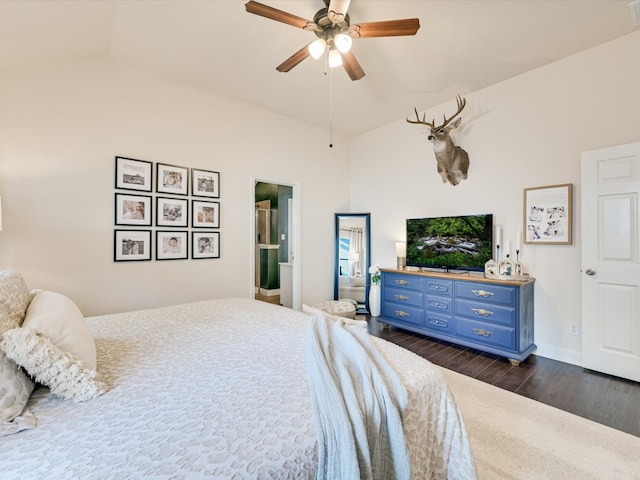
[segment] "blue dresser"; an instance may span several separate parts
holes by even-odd
[[[468,347],[506,357],[513,365],[517,365],[535,350],[534,337],[534,279],[523,281],[506,281],[487,279],[481,276],[451,274],[432,272],[412,272],[382,269],[382,295],[381,322]]]

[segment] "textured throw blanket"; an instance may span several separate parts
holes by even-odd
[[[407,392],[398,375],[375,347],[366,330],[366,322],[327,319],[323,314],[315,314],[310,318],[306,338],[306,350],[314,420],[318,437],[318,470],[316,478],[324,480],[340,479],[345,480],[356,479],[387,480],[411,478],[411,466],[403,429],[403,416],[408,400]]]

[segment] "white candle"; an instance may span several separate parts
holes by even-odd
[[[501,244],[501,227],[497,226],[496,229],[496,242],[495,240],[496,246],[500,246]]]
[[[508,240],[506,241],[506,245],[505,252],[504,250],[505,255],[509,255],[510,254],[511,244],[510,240]]]
[[[518,230],[517,233],[516,247],[516,251],[520,251],[522,248],[522,234],[521,230]]]

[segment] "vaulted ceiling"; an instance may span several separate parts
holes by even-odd
[[[20,1],[4,0],[0,2],[0,73],[45,63],[93,57],[111,57],[174,77],[189,83],[328,130],[331,117],[333,131],[350,137],[411,115],[415,105],[420,111],[488,86],[635,31],[627,5],[632,0],[442,0],[352,0],[349,11],[352,23],[418,17],[421,27],[415,36],[355,39],[352,49],[367,75],[359,81],[351,81],[342,68],[328,69],[323,61],[308,58],[288,73],[279,73],[274,68],[315,38],[313,33],[245,12],[246,0],[102,1]],[[265,4],[310,20],[324,4],[321,0],[261,0]]]

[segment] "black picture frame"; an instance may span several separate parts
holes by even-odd
[[[122,230],[116,229],[114,232],[114,262],[135,261],[147,261],[151,260],[151,251],[152,247],[151,240],[151,230]]]
[[[192,228],[220,228],[220,202],[213,202],[197,200],[192,200]]]
[[[188,259],[188,231],[179,231],[173,230],[169,231],[163,230],[156,230],[156,260],[173,260]]]
[[[192,231],[192,259],[203,259],[220,258],[220,232],[216,231]]]
[[[191,168],[191,188],[192,196],[216,198],[220,198],[220,172]]]
[[[171,197],[162,197],[158,196],[156,199],[156,226],[163,227],[188,227],[189,215],[189,211],[188,207],[189,203],[187,199]]]
[[[185,167],[161,163],[157,163],[156,183],[157,181],[156,190],[159,193],[165,193],[175,195],[188,195],[189,177],[189,169]]]
[[[117,225],[142,226],[152,226],[152,197],[147,195],[137,195],[121,193],[115,193],[114,222]]]
[[[115,156],[115,188],[119,189],[151,192],[153,185],[153,163],[148,161],[135,159],[126,157]]]

